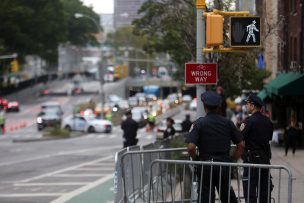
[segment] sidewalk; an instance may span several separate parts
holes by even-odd
[[[283,165],[290,169],[292,172],[293,177],[295,178],[293,182],[292,189],[292,202],[296,203],[303,202],[304,195],[303,191],[304,185],[304,150],[302,149],[298,149],[295,154],[295,156],[292,155],[291,150],[289,150],[289,153],[287,157],[285,155],[284,147],[281,147],[276,145],[272,145],[272,157],[271,164],[276,165]]]

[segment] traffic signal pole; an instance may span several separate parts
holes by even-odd
[[[205,20],[203,17],[203,13],[206,8],[206,5],[205,0],[196,0],[197,21],[197,27],[196,25],[197,30],[196,43],[196,62],[200,64],[203,63],[203,55],[202,51],[205,46]],[[204,85],[196,85],[197,106],[197,108],[196,117],[198,118],[206,115],[205,111],[203,107],[203,104],[200,98],[202,93],[204,93],[206,90]]]

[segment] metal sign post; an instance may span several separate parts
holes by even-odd
[[[203,16],[203,12],[206,8],[206,5],[205,0],[196,0],[197,18],[197,33],[196,40],[197,38],[196,45],[196,62],[201,64],[202,62],[203,64],[203,58],[202,51],[204,46],[205,48],[205,24]],[[203,107],[203,104],[200,98],[201,94],[205,92],[206,91],[204,85],[197,85],[196,88],[197,104],[197,108],[196,117],[198,118],[204,116],[206,114]]]

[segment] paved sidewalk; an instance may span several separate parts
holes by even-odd
[[[303,191],[304,185],[304,150],[302,149],[298,149],[295,154],[295,156],[292,155],[291,151],[289,151],[289,153],[287,157],[285,156],[284,147],[281,147],[276,145],[272,145],[272,158],[271,163],[275,165],[284,165],[289,168],[292,172],[293,176],[295,179],[293,182],[292,199],[294,203],[298,203],[303,202],[304,196],[304,189]]]

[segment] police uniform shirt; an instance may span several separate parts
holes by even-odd
[[[200,159],[203,160],[209,158],[213,155],[223,155],[227,158],[229,155],[231,140],[236,144],[237,144],[243,140],[243,138],[241,134],[235,126],[233,122],[214,112],[209,112],[206,116],[198,119],[192,125],[186,140],[187,143],[193,143],[198,147]]]
[[[260,112],[256,112],[251,115],[251,116],[247,117],[241,125],[240,128],[241,132],[244,137],[246,148],[246,150],[254,150],[265,149],[265,146],[269,144],[270,143],[268,142],[272,140],[273,130],[273,125],[269,118],[265,116]]]

